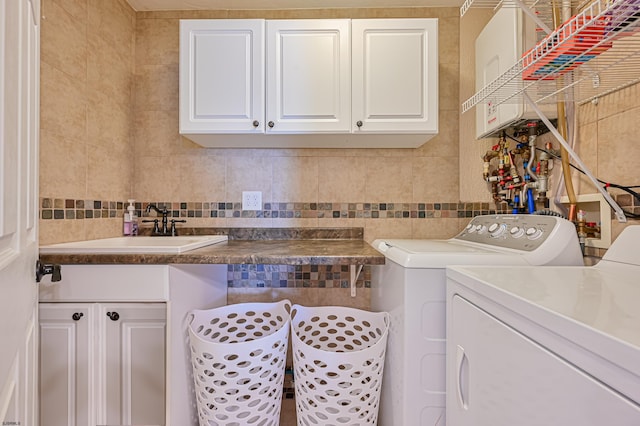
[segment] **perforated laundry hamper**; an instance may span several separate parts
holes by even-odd
[[[237,426],[244,425],[277,426],[279,423],[290,321],[289,312],[291,305],[287,299],[276,303],[243,303],[207,310],[195,310],[189,313],[189,334],[198,413],[201,426]]]
[[[297,419],[299,425],[309,426],[322,425],[376,425],[377,421],[389,324],[389,314],[385,312],[378,313],[343,307],[308,307],[293,305],[291,312],[292,341]]]

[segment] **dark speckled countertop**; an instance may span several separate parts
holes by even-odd
[[[228,241],[178,254],[46,254],[39,256],[43,263],[72,264],[263,264],[286,265],[320,264],[365,265],[385,264],[385,257],[364,241],[362,228],[337,228],[333,229],[319,228],[189,228],[180,230],[182,235],[228,235]],[[145,228],[141,231],[143,235],[149,231]]]

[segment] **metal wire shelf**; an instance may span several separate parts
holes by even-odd
[[[535,20],[539,27],[549,34],[529,51],[525,53],[519,61],[463,103],[462,110],[467,111],[482,102],[496,107],[505,102],[526,102],[536,113],[570,155],[580,166],[590,180],[611,206],[618,221],[626,223],[626,215],[603,186],[588,169],[573,149],[542,112],[537,104],[567,101],[586,102],[640,82],[640,0],[595,0],[589,4],[577,6],[581,11],[551,33],[549,29],[549,18],[553,16],[553,11],[548,2],[532,0],[467,0],[461,8],[461,16],[471,7],[519,7]]]
[[[503,103],[523,102],[522,96],[525,91],[536,104],[554,103],[560,100],[584,103],[636,83],[640,80],[640,0],[620,0],[612,1],[596,0],[542,40],[509,69],[477,92],[462,105],[462,112],[467,111],[480,103],[490,103],[497,106]],[[507,0],[500,5],[515,5],[518,0]],[[467,0],[475,5],[478,1]]]
[[[554,5],[552,0],[471,0],[466,0],[460,8],[460,16],[463,17],[467,11],[473,8],[485,8],[496,9],[503,7],[511,7],[534,10],[542,16],[551,16]],[[574,10],[581,10],[592,2],[589,0],[558,0],[557,6],[562,6],[566,5]],[[551,18],[546,22],[551,23]]]

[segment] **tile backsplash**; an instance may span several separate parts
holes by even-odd
[[[139,217],[148,216],[144,211],[147,205],[154,204],[160,208],[168,208],[170,217],[191,218],[318,218],[351,219],[359,218],[376,219],[392,218],[396,219],[469,218],[477,215],[495,212],[495,207],[485,202],[454,203],[448,202],[402,203],[385,202],[371,203],[343,203],[339,202],[299,203],[285,202],[277,203],[263,203],[263,210],[253,211],[242,210],[242,203],[229,201],[185,202],[150,201],[134,203]],[[40,216],[41,220],[76,219],[93,219],[122,217],[128,204],[122,201],[85,200],[40,198]]]
[[[386,219],[471,218],[482,214],[509,213],[509,210],[496,210],[495,203],[481,202],[465,202],[453,203],[449,202],[409,203],[292,203],[288,202],[278,203],[263,203],[263,210],[255,211],[242,210],[241,203],[224,201],[194,202],[135,202],[136,211],[139,217],[149,216],[144,210],[148,204],[154,204],[160,208],[166,207],[170,212],[169,216],[175,218],[264,218],[324,218],[343,219],[347,218]],[[84,200],[40,198],[40,220],[79,219],[122,218],[128,204],[122,201]],[[624,210],[640,216],[640,201],[629,194],[619,194],[613,197]]]
[[[350,270],[349,265],[273,265],[251,264],[228,265],[228,287],[235,288],[350,288]],[[365,264],[356,281],[356,288],[371,288],[371,267]]]

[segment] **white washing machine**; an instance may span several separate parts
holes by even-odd
[[[532,426],[601,425],[640,426],[640,226],[627,226],[597,265],[590,267],[505,267],[467,266],[453,267],[447,270],[447,418],[452,425]]]
[[[584,265],[574,224],[559,217],[536,215],[488,215],[474,217],[460,234],[453,238],[444,240],[379,239],[372,245],[386,256],[386,264],[372,267],[372,281],[371,304],[373,310],[389,312],[391,316],[390,331],[386,355],[378,425],[385,426],[443,426],[445,422],[445,327],[445,300],[446,281],[445,268],[450,265]]]

